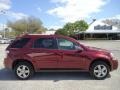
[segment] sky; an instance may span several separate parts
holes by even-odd
[[[73,22],[79,20],[84,20],[89,23],[93,21],[91,20],[94,19],[100,20],[98,19],[115,18],[120,19],[120,0],[0,0],[0,21],[1,25],[3,22],[4,24],[9,20],[13,21],[18,20],[22,18],[25,18],[30,16],[34,16],[38,18],[42,21],[44,26],[50,29],[51,28],[57,29],[58,28],[62,27],[65,23],[69,22]]]

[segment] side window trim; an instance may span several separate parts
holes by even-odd
[[[47,37],[49,38],[44,37],[41,37],[39,38],[34,39],[33,43],[32,41],[32,46],[31,47],[35,49],[59,49],[57,47],[57,43],[55,38],[53,37]],[[36,48],[38,47],[35,48],[34,45],[37,40],[39,40],[40,39],[53,39],[54,46],[53,47],[55,48],[38,48],[40,47]]]
[[[57,41],[57,47],[58,47],[58,50],[67,50],[67,49],[61,49],[59,48],[59,42],[58,39],[63,39],[73,43],[74,46],[75,44],[75,43],[65,38],[61,38],[61,37],[56,38],[56,41]],[[68,50],[69,50],[69,49]],[[75,50],[75,49],[74,50]]]
[[[64,39],[69,41],[73,43],[75,47],[76,46],[81,47],[83,49],[80,45],[80,44],[74,42],[65,38],[60,38],[62,37],[58,38],[60,37],[56,38],[58,50],[68,50],[66,49],[61,49],[59,48],[58,39]],[[74,50],[76,50],[75,48]],[[70,51],[70,50],[69,49],[69,51]],[[72,51],[72,50],[71,49],[71,51]]]

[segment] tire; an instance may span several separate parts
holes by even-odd
[[[14,72],[17,78],[21,80],[25,80],[31,77],[32,75],[33,77],[34,71],[34,70],[32,66],[32,65],[27,62],[19,62],[16,66],[15,65]]]
[[[97,61],[91,65],[90,69],[90,73],[93,78],[99,80],[103,80],[104,79],[109,75],[110,69],[108,65],[109,64],[104,63],[106,62],[101,61]]]

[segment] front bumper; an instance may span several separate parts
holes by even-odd
[[[112,66],[111,71],[114,70],[116,70],[118,67],[118,60],[112,60]]]

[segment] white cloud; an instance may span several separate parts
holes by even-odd
[[[12,3],[11,0],[0,0],[0,14],[4,14],[5,15],[9,17],[7,18],[11,18],[13,20],[18,20],[19,19],[28,17],[29,16],[21,12],[15,12],[10,10],[12,5],[10,4]]]
[[[24,18],[27,18],[29,16],[23,13],[18,12],[14,12],[10,11],[6,14],[11,18],[17,20]]]
[[[66,0],[51,0],[51,2],[56,3],[64,3],[68,1]]]
[[[9,10],[11,7],[11,0],[0,0],[0,10]]]
[[[99,20],[103,21],[101,20],[112,19],[120,19],[120,14],[116,15],[115,15],[111,17],[106,17],[99,19]]]
[[[62,26],[52,25],[54,26],[49,26],[48,29],[52,29],[56,30],[60,28],[62,28]]]
[[[37,9],[40,13],[42,10],[39,6]]]
[[[118,15],[116,15],[110,19],[120,19],[120,14]]]
[[[109,0],[91,0],[93,1],[87,0],[51,0],[51,2],[56,4],[56,7],[47,11],[47,13],[51,14],[49,15],[54,15],[58,17],[64,22],[72,22],[77,20],[86,18],[90,16],[91,14],[100,12],[101,11],[101,7],[105,5],[108,1]]]

